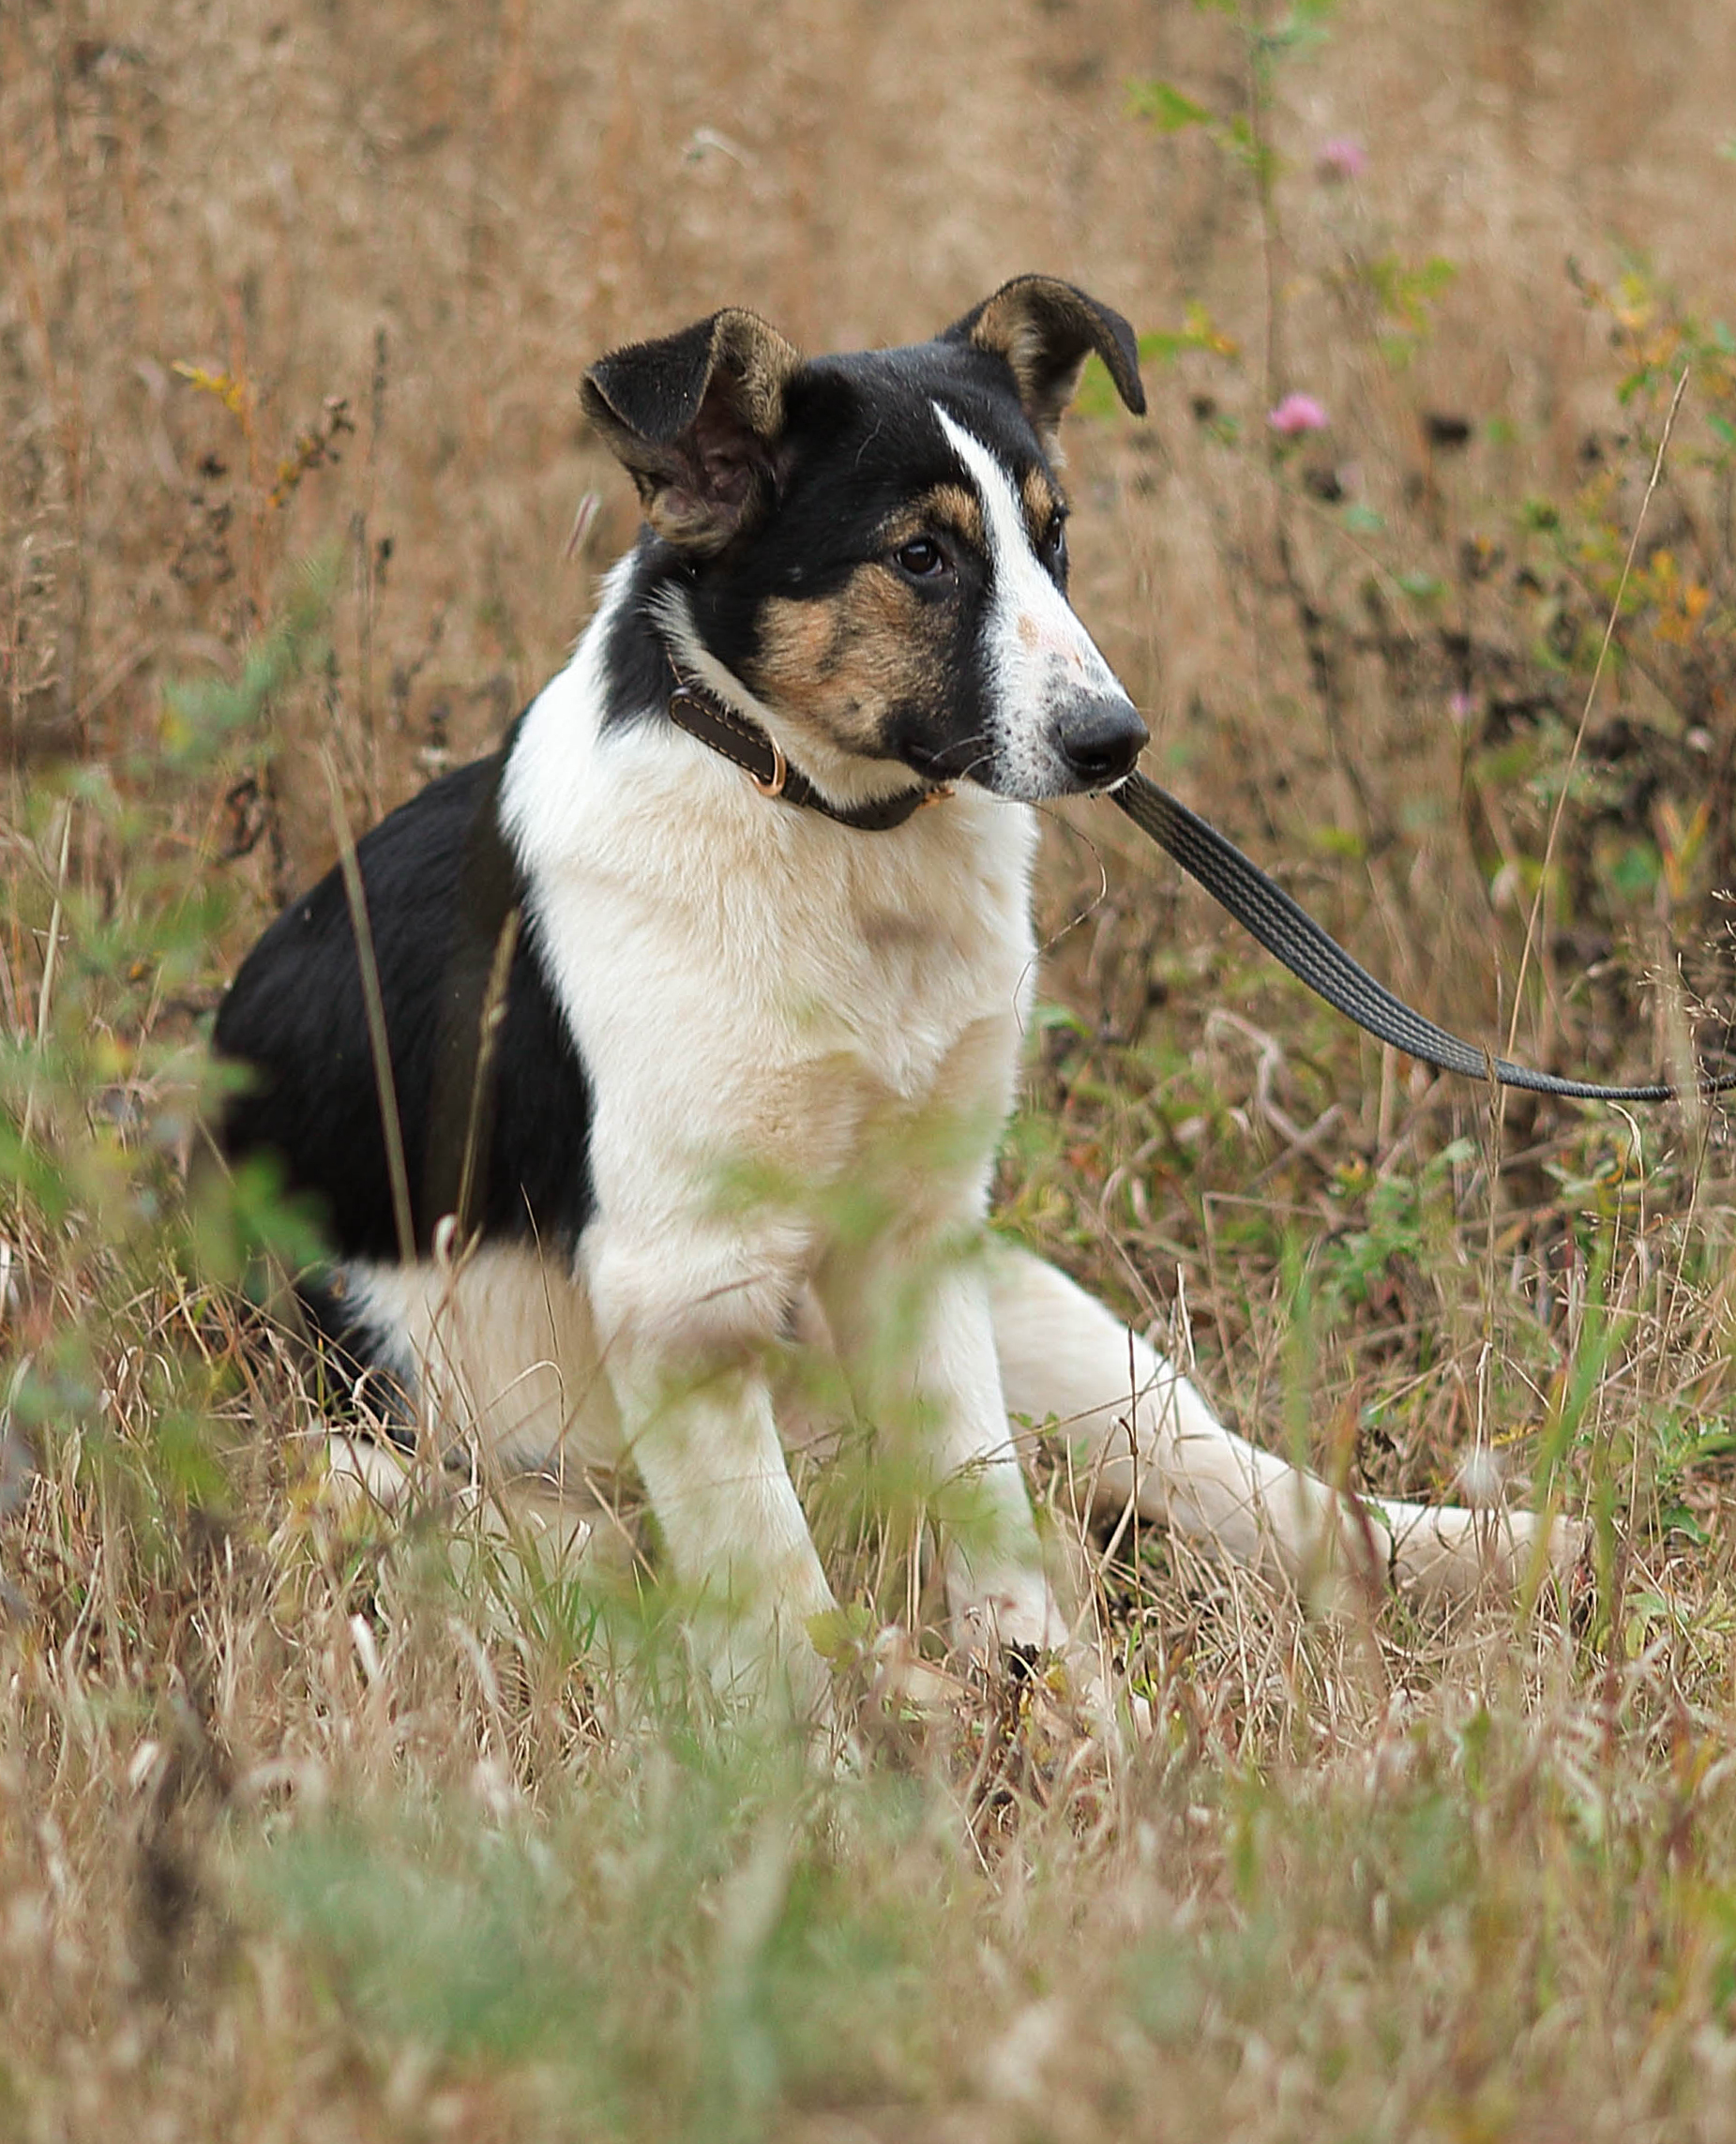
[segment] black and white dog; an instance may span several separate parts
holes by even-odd
[[[225,1120],[229,1152],[275,1151],[292,1185],[322,1202],[334,1257],[308,1301],[348,1361],[382,1373],[505,1483],[559,1484],[575,1510],[600,1476],[637,1472],[718,1688],[750,1703],[786,1690],[804,1712],[824,1709],[826,1676],[810,1632],[833,1600],[790,1473],[768,1361],[780,1336],[823,1332],[865,1420],[917,1422],[921,1479],[936,1493],[965,1480],[974,1517],[942,1545],[949,1609],[961,1645],[1066,1645],[1008,1414],[1064,1437],[1096,1503],[1174,1523],[1238,1559],[1300,1573],[1320,1557],[1441,1594],[1572,1552],[1573,1529],[1513,1517],[1349,1500],[1224,1430],[1185,1378],[1056,1269],[982,1237],[992,1159],[1013,1095],[1035,956],[1028,900],[1040,802],[1110,787],[1132,768],[1147,732],[1071,606],[1055,432],[1086,355],[1095,351],[1127,406],[1143,410],[1134,339],[1121,316],[1058,279],[1012,280],[928,343],[811,360],[742,310],[606,356],[584,380],[587,415],[639,487],[646,526],[612,573],[574,657],[521,717],[500,755],[441,779],[370,832],[357,852],[401,1140],[394,1163],[350,900],[336,870],[275,923],[246,961],[217,1020],[217,1049],[256,1069]]]

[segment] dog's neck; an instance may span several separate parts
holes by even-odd
[[[701,677],[686,665],[678,642],[669,652],[672,685],[666,710],[674,726],[746,773],[763,796],[790,808],[811,811],[853,832],[868,834],[896,831],[922,809],[952,798],[953,784],[915,781],[888,795],[855,803],[840,802],[827,795],[791,760],[757,715],[748,713],[735,695]],[[717,663],[715,673],[741,685],[727,667]],[[761,703],[742,687],[742,697]]]
[[[668,717],[671,694],[682,682],[692,682],[740,720],[762,732],[828,804],[846,814],[903,797],[926,795],[930,791],[899,762],[867,759],[842,749],[761,697],[709,647],[697,623],[684,569],[642,550],[635,556],[627,593],[611,629],[611,657],[618,676],[629,682],[634,705],[621,714]]]

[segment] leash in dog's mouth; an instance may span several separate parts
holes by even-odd
[[[1136,770],[1100,792],[1159,846],[1297,979],[1366,1033],[1439,1070],[1483,1082],[1574,1099],[1623,1103],[1654,1103],[1676,1098],[1680,1089],[1667,1082],[1627,1086],[1571,1080],[1525,1066],[1467,1043],[1413,1009],[1372,976],[1283,889],[1203,818]],[[671,718],[685,731],[743,769],[763,795],[812,810],[856,831],[889,831],[953,793],[951,784],[928,785],[853,808],[835,806],[795,768],[765,730],[680,669],[672,658]],[[1700,1071],[1698,1091],[1706,1096],[1736,1089],[1736,1074]]]

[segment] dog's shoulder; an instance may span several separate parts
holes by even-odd
[[[340,1255],[387,1258],[397,1249],[387,1153],[367,1001],[349,895],[337,867],[279,916],[245,960],[218,1015],[213,1040],[219,1054],[250,1067],[251,1082],[227,1105],[221,1133],[232,1155],[265,1150],[278,1155],[292,1189],[314,1195]],[[498,755],[445,775],[389,815],[356,845],[367,922],[389,1046],[393,1090],[416,1236],[425,1245],[436,1215],[425,1207],[438,1060],[449,1047],[465,866],[481,840],[497,841]],[[549,986],[536,931],[521,932],[514,953],[493,1071],[495,1100],[478,1216],[491,1234],[574,1240],[591,1210],[586,1149],[590,1111],[587,1075]],[[478,1018],[481,999],[457,1012]],[[503,912],[522,888],[507,890]]]
[[[346,1082],[357,1055],[365,1071],[370,1067],[365,1004],[350,903],[340,869],[336,868],[281,912],[245,959],[218,1015],[213,1039],[219,1053],[279,1074],[280,1105],[307,1080]],[[369,931],[389,1019],[400,1032],[428,1012],[449,950],[462,855],[469,829],[494,779],[494,763],[484,760],[447,774],[395,810],[358,842],[356,855],[365,891]],[[323,1116],[329,1092],[309,1110]],[[236,1124],[249,1121],[251,1111],[231,1112]]]

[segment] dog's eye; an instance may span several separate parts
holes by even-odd
[[[894,561],[904,573],[916,580],[933,580],[951,571],[950,561],[939,542],[930,536],[924,536],[913,539],[898,547],[893,554]]]
[[[1051,515],[1042,536],[1040,546],[1041,556],[1050,570],[1058,575],[1064,573],[1067,562],[1067,552],[1065,530],[1067,518],[1064,509],[1057,507]]]

